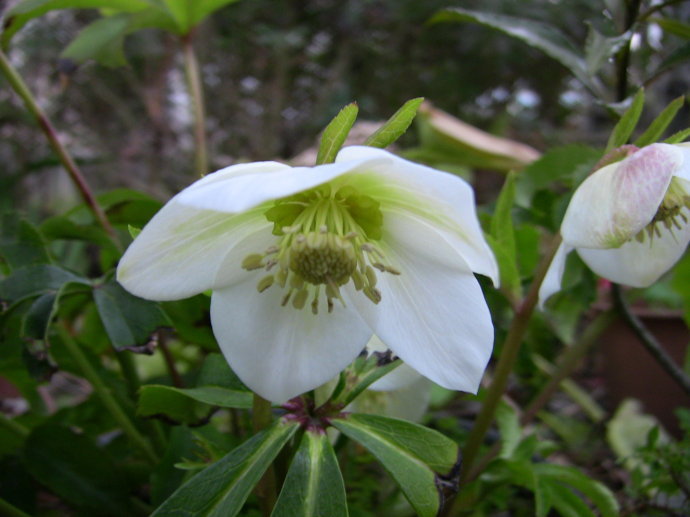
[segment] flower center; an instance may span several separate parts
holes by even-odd
[[[683,224],[688,224],[688,217],[683,213],[683,209],[690,209],[690,196],[676,179],[673,178],[665,195],[652,220],[634,238],[639,242],[643,242],[648,237],[651,243],[655,237],[661,237],[661,225],[672,233],[675,229],[680,230]]]
[[[286,291],[281,303],[285,306],[291,301],[294,308],[302,309],[310,298],[312,312],[317,315],[323,294],[328,312],[332,312],[335,298],[345,305],[339,290],[351,280],[356,290],[361,292],[374,303],[381,301],[381,293],[376,287],[377,279],[376,270],[397,275],[398,271],[387,263],[385,256],[375,243],[381,239],[383,217],[377,201],[370,197],[359,193],[354,187],[346,185],[338,188],[328,184],[277,201],[265,213],[266,218],[274,224],[273,234],[277,236],[277,244],[264,252],[249,255],[243,260],[242,267],[248,271],[262,269],[269,271],[276,267],[276,272],[263,277],[257,284],[257,289],[262,292],[276,284]]]

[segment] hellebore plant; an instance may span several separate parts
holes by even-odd
[[[141,232],[124,255],[117,270],[118,281],[133,294],[152,300],[177,300],[212,289],[211,316],[214,333],[228,362],[248,387],[266,399],[279,403],[329,381],[358,356],[374,333],[409,366],[445,388],[475,392],[492,351],[493,334],[491,317],[474,272],[498,280],[497,265],[478,224],[472,188],[458,177],[407,161],[372,146],[342,148],[333,164],[294,168],[271,161],[231,166],[203,178],[173,197]]]
[[[621,150],[630,154],[621,161],[606,165],[593,173],[577,188],[566,211],[561,227],[563,241],[556,254],[540,290],[540,299],[542,303],[560,288],[567,254],[574,250],[594,272],[610,281],[633,287],[648,287],[675,264],[683,254],[690,239],[690,143],[672,145],[659,143],[638,149],[627,145]]]

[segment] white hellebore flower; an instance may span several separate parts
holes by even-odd
[[[152,300],[176,300],[212,289],[211,316],[214,333],[229,364],[247,386],[266,399],[279,403],[325,383],[352,362],[375,333],[393,352],[421,374],[447,388],[475,392],[492,351],[493,323],[474,272],[498,279],[497,265],[478,224],[472,188],[458,177],[403,160],[383,150],[367,147],[343,148],[333,164],[294,168],[271,161],[231,166],[202,178],[172,198],[148,223],[123,256],[117,271],[118,281],[133,294]]]
[[[690,240],[690,143],[672,145],[659,143],[636,150],[621,161],[607,165],[591,174],[576,190],[565,214],[561,227],[563,241],[552,262],[540,290],[540,303],[560,289],[567,254],[575,249],[582,259],[595,273],[614,282],[634,287],[648,287],[673,266],[683,254]]]

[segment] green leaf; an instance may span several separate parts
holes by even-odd
[[[499,265],[502,287],[508,290],[517,300],[521,295],[521,286],[517,263],[517,257],[512,212],[516,193],[515,185],[516,177],[515,173],[509,173],[505,180],[504,185],[499,195],[494,213],[491,219],[490,231],[492,247],[497,253],[497,258]]]
[[[622,116],[614,128],[607,144],[606,152],[610,151],[627,143],[636,126],[644,106],[644,90],[641,88],[634,97],[629,107]]]
[[[47,293],[55,293],[66,283],[73,283],[90,286],[88,279],[82,278],[58,266],[46,264],[39,264],[16,269],[11,275],[0,281],[0,299],[15,303],[21,300]]]
[[[633,33],[628,31],[620,35],[612,37],[607,37],[598,32],[593,25],[588,23],[589,30],[585,46],[585,59],[587,67],[587,71],[590,76],[595,75],[610,59],[615,54],[625,45],[629,43]]]
[[[190,457],[194,457],[196,453],[200,452],[200,448],[195,443],[194,438],[189,428],[185,426],[177,426],[171,429],[166,451],[160,462],[151,473],[151,501],[154,506],[158,506],[174,492],[181,484],[186,474],[184,470],[174,467],[183,458]]]
[[[216,353],[211,353],[206,356],[202,365],[197,382],[197,386],[205,386],[209,385],[222,387],[237,391],[251,391],[242,382],[236,374],[230,367],[222,354]]]
[[[182,486],[152,514],[158,517],[178,516],[201,517],[231,517],[238,514],[252,489],[259,480],[267,468],[298,428],[297,423],[290,423],[280,420],[269,428],[256,435],[232,451],[220,460],[202,471]]]
[[[470,22],[480,24],[502,32],[540,50],[566,67],[582,82],[595,92],[601,92],[602,88],[599,82],[589,76],[587,64],[573,43],[561,32],[552,26],[541,22],[505,15],[488,12],[473,11],[461,8],[448,8],[438,12],[430,19],[430,23],[445,22]]]
[[[146,8],[150,6],[146,0],[24,0],[15,5],[6,12],[4,24],[4,31],[1,39],[3,48],[7,47],[13,35],[32,19],[39,17],[52,10],[76,8],[90,8],[94,9],[109,8],[125,12],[135,12]]]
[[[88,512],[83,514],[119,516],[134,514],[128,503],[129,493],[127,484],[104,452],[85,435],[79,435],[64,427],[48,424],[34,429],[26,440],[24,451],[24,463],[31,474],[41,483],[64,499]]]
[[[535,471],[539,477],[547,477],[551,480],[568,485],[584,495],[596,506],[602,517],[615,517],[619,515],[620,507],[613,493],[604,485],[581,472],[575,468],[562,465],[558,465],[546,463],[534,464]]]
[[[282,488],[271,517],[315,517],[319,516],[338,517],[347,517],[348,513],[344,482],[340,471],[334,451],[326,434],[319,431],[313,432],[308,430],[304,434],[300,442],[299,448],[292,461],[284,484]]]
[[[332,403],[343,405],[344,408],[354,400],[372,384],[379,379],[396,368],[401,364],[401,360],[391,360],[389,355],[378,353],[374,353],[364,357],[357,357],[353,362],[341,375],[340,381],[334,390],[332,396]]]
[[[239,391],[217,386],[206,386],[184,389],[163,385],[148,384],[141,388],[137,411],[140,416],[147,417],[163,417],[176,423],[191,424],[198,424],[206,419],[212,410],[211,406],[239,408],[252,408],[252,393],[247,391]],[[199,403],[205,404],[202,407]]]
[[[356,103],[351,103],[344,107],[328,125],[325,129],[322,136],[316,161],[316,164],[333,163],[357,117],[358,111],[358,107]]]
[[[649,21],[657,24],[666,32],[677,36],[687,40],[690,39],[690,24],[686,23],[674,18],[666,18],[656,17]]]
[[[112,345],[117,349],[125,349],[139,346],[148,342],[153,332],[160,327],[171,325],[164,313],[156,303],[136,297],[124,290],[120,285],[113,281],[94,288],[93,295],[98,311]]]
[[[131,19],[127,13],[99,19],[84,28],[74,40],[61,52],[61,58],[68,59],[80,64],[92,59],[105,66],[112,67],[125,66],[127,62],[123,49],[124,38],[130,29]]]
[[[673,100],[655,119],[648,128],[634,143],[635,146],[642,147],[657,142],[675,117],[678,112],[683,106],[685,102],[685,97],[681,96]]]
[[[375,147],[384,148],[393,143],[405,133],[416,116],[418,108],[424,100],[420,97],[408,101],[381,127],[370,136],[364,143],[364,145]]]
[[[518,416],[514,409],[504,403],[498,407],[496,414],[496,420],[499,428],[501,439],[501,448],[500,457],[509,459],[519,444],[521,437],[521,429]]]
[[[34,225],[15,214],[7,214],[0,215],[0,255],[9,265],[11,269],[29,265],[50,262],[50,258],[42,235]]]
[[[442,496],[439,492],[439,487],[445,479],[453,478],[457,475],[459,452],[457,444],[438,432],[410,422],[380,416],[360,414],[352,414],[344,418],[332,419],[332,425],[350,438],[358,442],[366,448],[379,460],[401,488],[406,497],[417,513],[422,517],[435,516],[439,509]]]
[[[664,139],[664,143],[673,144],[684,142],[686,140],[690,137],[690,128],[687,128],[676,133],[670,137],[665,140]]]

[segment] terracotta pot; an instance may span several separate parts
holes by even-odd
[[[599,348],[602,358],[602,372],[607,388],[609,408],[613,411],[623,399],[632,397],[642,401],[645,411],[657,417],[668,431],[676,437],[680,437],[680,429],[674,412],[677,407],[690,407],[690,397],[664,370],[624,322],[618,319],[601,335]],[[676,311],[665,311],[637,308],[634,312],[679,366],[683,364],[690,339],[690,333],[680,313]]]

